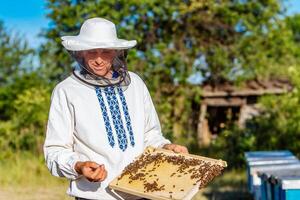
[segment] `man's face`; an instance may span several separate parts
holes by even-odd
[[[116,50],[108,49],[93,49],[84,51],[81,52],[85,63],[93,73],[97,75],[102,76],[109,78],[111,78],[112,71],[111,70],[112,62],[116,55]]]

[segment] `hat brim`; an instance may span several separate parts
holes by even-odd
[[[118,50],[124,49],[128,49],[134,47],[137,43],[137,41],[135,40],[130,40],[118,39],[114,41],[108,42],[95,42],[83,40],[77,36],[64,36],[60,38],[64,41],[62,41],[62,45],[68,50],[75,51],[79,51],[93,49],[99,48],[112,49],[120,49]]]

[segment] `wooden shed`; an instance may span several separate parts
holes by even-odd
[[[215,85],[207,84],[202,84],[202,99],[200,109],[200,113],[197,128],[198,144],[201,146],[208,146],[213,138],[217,137],[218,134],[231,123],[237,123],[240,127],[244,126],[246,120],[260,113],[257,104],[258,97],[268,94],[272,94],[279,95],[287,92],[291,90],[292,86],[289,81],[276,79],[276,80],[263,81],[255,80],[248,81],[240,87],[236,86],[231,83],[227,82]]]

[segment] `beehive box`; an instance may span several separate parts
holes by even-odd
[[[124,192],[149,199],[165,200],[174,199],[187,200],[192,198],[197,193],[199,189],[204,187],[215,177],[221,174],[222,171],[227,165],[225,161],[213,159],[196,155],[176,153],[163,149],[156,149],[151,147],[147,147],[143,154],[125,168],[120,176],[116,177],[108,186],[112,189]]]

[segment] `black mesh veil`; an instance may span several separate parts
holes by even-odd
[[[127,88],[131,81],[130,76],[128,72],[126,60],[127,54],[127,50],[117,50],[117,53],[115,57],[112,62],[112,66],[113,76],[112,78],[108,78],[101,76],[97,75],[90,70],[89,69],[86,65],[83,57],[79,56],[79,51],[72,51],[68,50],[68,52],[71,56],[77,63],[77,66],[73,69],[73,73],[77,78],[86,83],[93,86],[98,86],[102,87],[118,85],[122,87],[123,91]]]

